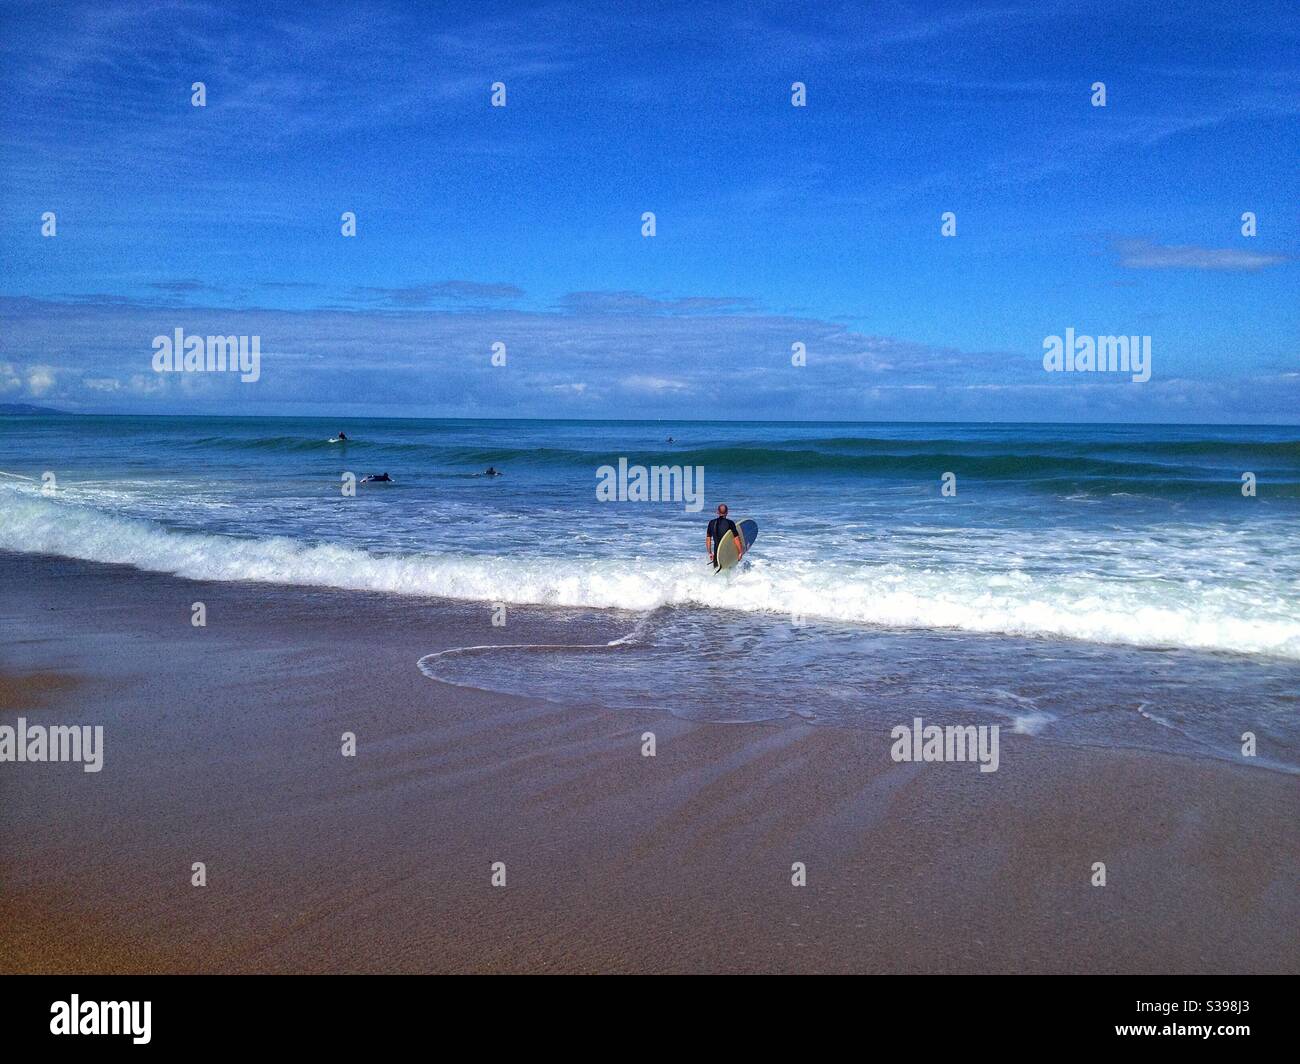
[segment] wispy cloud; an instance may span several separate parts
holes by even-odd
[[[430,307],[442,302],[467,303],[495,303],[513,301],[523,298],[525,292],[515,285],[504,283],[484,283],[465,280],[448,280],[441,282],[392,287],[358,286],[352,290],[352,296],[362,302],[379,303],[400,308]]]
[[[1116,241],[1120,266],[1133,269],[1167,269],[1241,271],[1256,271],[1290,261],[1289,256],[1237,248],[1206,248],[1193,245],[1162,245],[1149,240],[1132,239]]]
[[[752,300],[736,297],[660,297],[629,291],[586,291],[566,294],[560,304],[567,312],[598,314],[657,314],[662,315],[719,313],[754,309]]]
[[[219,287],[194,279],[177,279],[150,283],[148,287],[159,292],[172,295],[189,295],[199,293],[213,293],[221,291]]]

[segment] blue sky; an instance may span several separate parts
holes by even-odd
[[[0,400],[109,411],[507,416],[1018,420],[1300,421],[1300,8],[1280,2],[1254,5],[1120,3],[608,5],[373,4],[326,7],[182,3],[11,4],[0,8]],[[153,336],[184,330],[261,336],[261,380],[151,371]],[[1152,336],[1152,379],[1043,372],[1043,339],[1065,332]],[[341,212],[357,213],[357,237],[340,236]],[[207,107],[190,106],[192,82],[206,83]],[[807,84],[807,107],[791,107],[792,82]],[[790,366],[791,343],[807,344],[807,366]],[[506,367],[489,364],[492,342],[507,344]],[[943,212],[957,214],[957,236],[939,235]],[[489,106],[495,81],[506,83],[507,107]],[[1241,235],[1244,211],[1258,215],[1258,236]],[[57,236],[40,235],[44,211],[56,212]],[[656,213],[657,235],[641,236],[642,212]],[[1093,82],[1106,83],[1107,106],[1091,106]]]

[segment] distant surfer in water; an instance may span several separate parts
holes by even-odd
[[[503,475],[498,471],[497,472],[493,466],[489,466],[484,475],[490,477]]]
[[[738,558],[744,555],[744,544],[737,526],[727,517],[728,509],[727,504],[719,504],[717,511],[718,516],[709,521],[706,533],[706,545],[710,562],[717,568],[716,554],[717,546],[728,531],[732,533],[737,546]]]
[[[392,482],[391,478],[387,472],[378,475],[372,474],[367,476],[362,479],[361,483],[374,482]]]
[[[340,442],[345,442],[349,439],[343,431],[339,431],[336,438]]]

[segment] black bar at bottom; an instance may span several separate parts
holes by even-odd
[[[5,1049],[110,1048],[210,1052],[254,1048],[399,1051],[415,1042],[451,1050],[449,1039],[467,1037],[490,1057],[494,1046],[520,1038],[538,1048],[566,1043],[574,1050],[613,1053],[632,1046],[660,1043],[662,1051],[691,1052],[706,1044],[736,1048],[756,1041],[769,1053],[779,1042],[808,1049],[829,1034],[850,1032],[862,1049],[898,1039],[918,1050],[1115,1046],[1225,1049],[1240,1042],[1253,1049],[1294,1045],[1296,1029],[1294,977],[1232,976],[1061,977],[1033,976],[944,977],[938,976],[828,978],[715,980],[712,987],[663,978],[582,979],[352,976],[11,976],[0,979],[0,1029]]]

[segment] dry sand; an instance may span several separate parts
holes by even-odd
[[[199,583],[111,566],[0,552],[0,723],[104,724],[104,771],[90,775],[75,765],[0,764],[0,970],[8,972],[695,972],[1293,972],[1300,969],[1297,831],[1300,791],[1295,778],[1265,770],[1122,751],[1082,750],[1003,733],[1000,771],[981,775],[974,765],[893,765],[887,735],[787,721],[758,725],[703,725],[660,713],[565,706],[437,684],[415,669],[421,654],[467,643],[588,641],[622,634],[609,616],[514,609],[508,629],[492,629],[487,606],[293,588]],[[1108,886],[1090,886],[1092,862],[1107,863]],[[192,602],[207,604],[207,628],[190,626]],[[340,756],[342,732],[357,733],[357,757]],[[208,886],[190,886],[192,862],[206,862]],[[493,861],[506,863],[507,886],[489,884]],[[790,885],[794,861],[807,864],[807,887]],[[656,733],[657,757],[641,756],[643,732]]]

